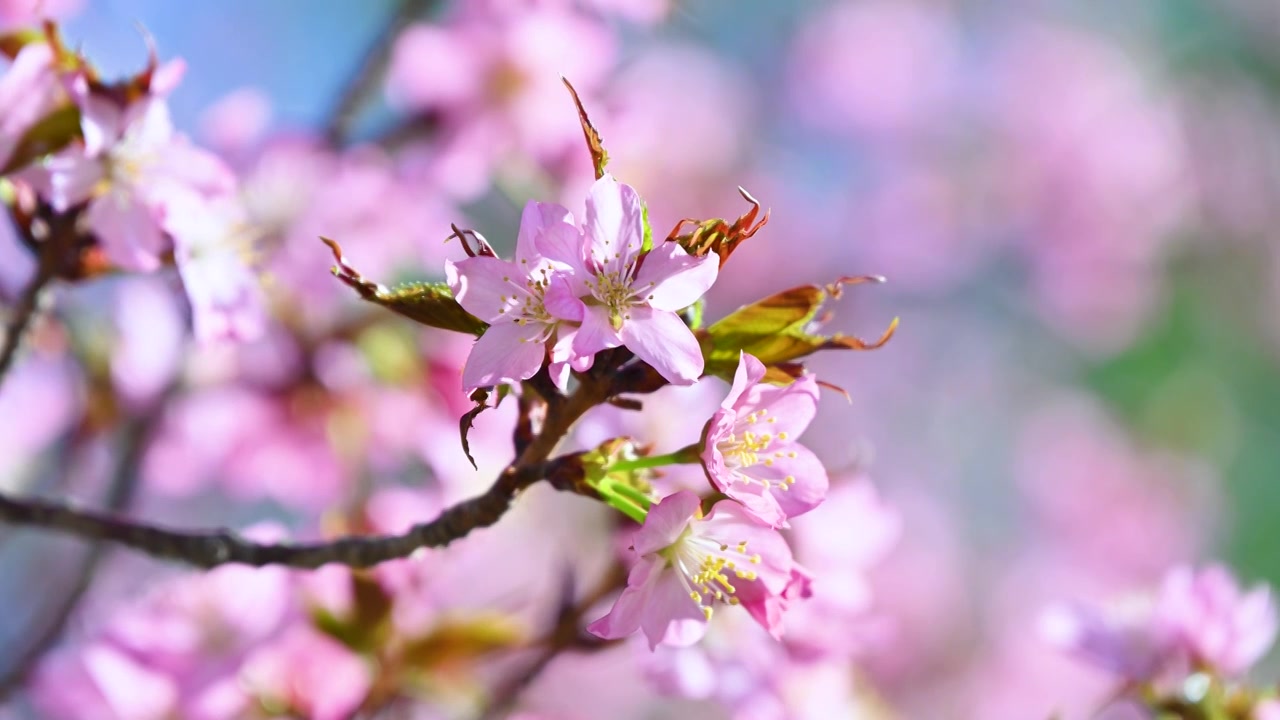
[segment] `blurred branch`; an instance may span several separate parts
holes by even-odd
[[[86,551],[73,574],[72,584],[46,609],[44,623],[37,623],[31,639],[24,649],[15,652],[16,657],[0,677],[0,702],[20,686],[37,662],[53,645],[61,635],[69,619],[90,587],[98,566],[109,546],[101,542],[95,542]],[[130,421],[123,430],[117,463],[107,490],[104,504],[111,512],[122,512],[130,505],[137,489],[141,461],[148,442],[162,414],[163,403],[157,403],[155,407],[143,415]]]
[[[403,534],[379,536],[350,536],[319,543],[289,544],[260,544],[245,539],[230,530],[182,531],[116,517],[112,514],[75,508],[63,501],[19,498],[0,493],[0,521],[49,529],[84,538],[109,541],[158,557],[206,568],[235,562],[254,566],[281,565],[299,568],[313,568],[332,563],[364,568],[392,559],[407,557],[420,548],[443,547],[476,529],[496,524],[519,492],[544,479],[557,489],[577,491],[583,471],[577,455],[564,456],[548,462],[548,458],[571,427],[587,410],[602,403],[621,389],[615,379],[624,375],[603,372],[584,375],[578,389],[562,402],[550,403],[540,431],[485,493],[445,509],[437,519],[416,525]]]
[[[349,140],[361,109],[376,90],[389,65],[396,36],[415,19],[429,12],[437,0],[401,0],[391,17],[366,52],[355,72],[341,92],[333,109],[323,135],[331,145],[341,145]]]
[[[611,645],[616,641],[608,641],[584,635],[579,627],[586,612],[625,583],[626,575],[620,566],[615,564],[594,590],[575,603],[570,603],[563,607],[554,626],[542,642],[543,648],[532,662],[521,672],[499,686],[477,720],[497,720],[506,716],[515,705],[523,691],[546,670],[553,660],[566,651],[574,649],[591,651]]]
[[[54,244],[48,243],[34,273],[20,294],[5,326],[3,337],[0,341],[0,383],[2,383],[14,361],[22,341],[39,308],[41,298],[55,276],[55,267],[53,262],[44,256],[50,255]]]

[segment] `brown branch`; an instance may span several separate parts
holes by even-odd
[[[343,89],[331,113],[329,122],[324,131],[325,138],[331,145],[340,146],[349,140],[360,111],[368,99],[375,91],[389,64],[396,37],[416,18],[423,16],[436,4],[434,0],[400,0],[392,16],[373,41],[350,80]]]
[[[434,520],[413,526],[405,534],[378,536],[349,536],[323,542],[295,544],[261,544],[246,539],[231,530],[182,531],[120,518],[107,513],[79,509],[63,501],[17,498],[0,493],[0,521],[49,529],[88,539],[108,541],[160,558],[206,568],[234,562],[254,566],[277,565],[308,569],[331,563],[363,568],[413,554],[417,549],[442,547],[469,534],[472,530],[493,525],[501,518],[519,492],[544,479],[558,489],[581,492],[582,467],[576,454],[546,461],[577,419],[592,407],[603,402],[611,391],[608,383],[588,379],[565,402],[549,408],[541,431],[485,493],[448,508]]]
[[[577,602],[562,607],[556,622],[548,634],[540,643],[542,649],[526,668],[502,684],[494,691],[491,698],[480,714],[478,720],[497,720],[507,715],[517,702],[520,696],[547,668],[561,654],[570,650],[595,650],[614,643],[585,635],[580,627],[585,613],[610,594],[625,584],[626,574],[620,566],[615,565],[594,590]]]
[[[53,264],[42,257],[35,271],[19,296],[16,304],[12,309],[0,343],[0,383],[5,378],[16,357],[23,338],[38,310],[41,298],[55,276]]]
[[[68,589],[59,592],[54,604],[44,613],[48,620],[36,632],[25,648],[14,652],[17,656],[0,678],[0,702],[21,685],[37,662],[61,636],[66,624],[91,586],[97,568],[109,546],[101,542],[95,542],[86,551],[73,574],[74,580]],[[123,512],[131,503],[138,485],[139,468],[148,439],[153,432],[161,415],[160,406],[130,422],[124,430],[117,463],[109,484],[104,504],[112,512]]]

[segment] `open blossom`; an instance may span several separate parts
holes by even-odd
[[[1079,606],[1053,608],[1042,617],[1041,631],[1050,642],[1094,665],[1134,681],[1151,681],[1169,672],[1201,667],[1229,676],[1242,675],[1270,649],[1277,635],[1276,607],[1269,588],[1263,585],[1244,593],[1227,569],[1216,565],[1197,571],[1189,567],[1179,567],[1168,572],[1155,596],[1136,597],[1104,609]]]
[[[819,393],[815,378],[808,374],[783,388],[762,382],[766,369],[756,357],[743,353],[730,392],[706,426],[701,458],[708,475],[717,488],[731,498],[740,502],[753,514],[775,527],[785,527],[787,519],[804,513],[816,507],[825,497],[829,483],[825,468],[814,454],[795,440],[815,417]]]
[[[1226,567],[1215,565],[1197,571],[1189,567],[1176,568],[1167,574],[1162,584],[1157,603],[1157,620],[1195,663],[1208,666],[1226,675],[1243,674],[1270,649],[1277,636],[1277,609],[1269,587],[1261,585],[1244,592]]]
[[[481,255],[445,265],[448,282],[458,302],[470,313],[489,323],[489,327],[476,342],[463,368],[463,385],[467,390],[526,379],[533,376],[543,364],[546,344],[551,343],[552,375],[562,387],[567,379],[571,346],[575,332],[564,321],[582,321],[583,304],[572,295],[564,275],[568,265],[540,253],[540,248],[574,248],[580,244],[578,232],[568,211],[558,205],[530,202],[523,212],[514,262]],[[572,363],[577,370],[590,366],[590,358]],[[557,308],[557,315],[550,312],[549,305]]]
[[[634,189],[606,174],[592,185],[586,203],[583,252],[574,258],[570,282],[575,293],[585,304],[580,327],[574,339],[573,353],[584,358],[606,349],[625,346],[674,385],[690,385],[698,379],[704,366],[701,350],[693,334],[676,313],[697,301],[714,283],[720,266],[715,255],[693,257],[675,242],[660,242],[647,252],[643,251],[645,224],[643,203]],[[547,308],[565,320],[577,320],[572,314],[562,315],[559,307]]]
[[[643,526],[634,534],[632,549],[640,558],[628,576],[627,585],[608,614],[592,623],[587,630],[603,638],[621,638],[643,629],[652,649],[659,644],[688,645],[701,638],[716,604],[740,605],[775,637],[780,633],[781,617],[790,601],[807,594],[807,576],[794,562],[789,547],[779,533],[751,517],[738,503],[727,500],[716,504],[709,515],[701,518],[700,499],[693,492],[681,491],[663,499],[651,508]]]
[[[195,335],[201,341],[256,339],[263,334],[266,322],[265,301],[257,274],[249,265],[254,235],[243,206],[233,195],[205,199],[190,192],[177,191],[168,195],[166,201],[167,211],[163,226],[174,240],[175,260],[191,305]]]
[[[81,125],[84,141],[44,160],[27,176],[57,210],[64,211],[87,200],[86,219],[110,260],[124,270],[156,270],[169,246],[164,232],[165,200],[174,187],[203,195],[223,195],[234,189],[234,176],[215,156],[198,148],[174,130],[163,93],[175,85],[182,68],[172,63],[156,69],[149,94],[125,105],[78,85],[75,98],[81,110]]]

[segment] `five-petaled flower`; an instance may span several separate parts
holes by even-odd
[[[701,376],[705,364],[697,339],[676,312],[694,304],[715,282],[719,267],[715,256],[693,257],[675,242],[662,242],[645,252],[645,209],[635,189],[606,174],[592,185],[587,198],[581,252],[567,258],[573,265],[569,280],[575,295],[582,300],[584,313],[577,317],[578,306],[569,305],[567,315],[552,307],[547,308],[563,320],[582,321],[571,348],[577,357],[590,357],[607,348],[625,346],[673,384],[690,385]]]
[[[528,202],[523,212],[513,262],[482,254],[446,265],[447,280],[456,298],[465,310],[490,324],[471,350],[462,373],[465,390],[528,379],[538,372],[544,361],[547,343],[551,342],[551,374],[561,388],[566,384],[569,367],[580,370],[590,366],[590,360],[570,357],[575,330],[570,321],[582,321],[582,303],[571,294],[566,278],[569,264],[560,259],[566,247],[570,251],[578,245],[580,234],[567,210],[555,204]]]
[[[818,399],[818,384],[812,375],[806,375],[783,387],[762,382],[767,369],[756,357],[743,353],[730,392],[708,423],[704,434],[701,460],[712,483],[729,497],[740,502],[754,515],[775,527],[785,527],[788,519],[815,508],[825,497],[829,483],[825,467],[812,452],[796,442],[796,438],[815,417]]]
[[[640,557],[628,576],[627,585],[609,613],[587,626],[589,631],[603,638],[621,638],[643,629],[652,649],[659,644],[688,645],[700,639],[717,604],[740,605],[775,637],[780,635],[782,614],[791,598],[807,593],[807,576],[794,562],[788,545],[776,530],[756,520],[737,503],[727,499],[716,504],[709,515],[702,517],[699,496],[686,490],[666,497],[651,508],[642,527],[634,534],[632,550]]]

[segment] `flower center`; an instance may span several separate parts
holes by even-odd
[[[540,267],[534,269],[527,278],[523,287],[512,281],[510,276],[504,276],[503,281],[513,288],[511,294],[498,296],[501,303],[499,314],[513,316],[512,322],[522,326],[533,323],[545,326],[539,337],[531,340],[522,339],[521,341],[544,342],[554,329],[556,321],[546,309],[544,297],[550,282],[550,268]]]
[[[747,554],[747,541],[742,541],[732,545],[720,543],[713,539],[694,535],[691,528],[686,530],[677,541],[660,553],[675,570],[690,598],[699,605],[705,617],[709,620],[713,613],[713,603],[717,601],[734,605],[739,604],[733,579],[755,581],[758,577],[755,571],[740,567],[760,564],[762,560],[760,554]]]
[[[726,466],[735,481],[745,484],[760,484],[767,490],[775,488],[785,491],[795,482],[795,476],[787,475],[780,480],[753,477],[742,471],[758,465],[771,468],[778,459],[794,459],[798,455],[795,451],[777,450],[769,452],[771,445],[789,440],[789,435],[785,431],[774,433],[767,431],[761,432],[757,427],[762,421],[771,425],[777,422],[777,416],[768,416],[768,408],[760,408],[734,423],[734,432],[716,444],[724,459]]]

